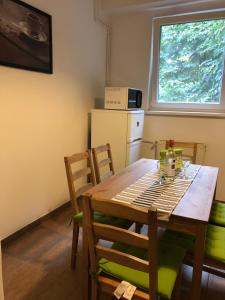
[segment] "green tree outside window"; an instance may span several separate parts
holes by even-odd
[[[160,49],[159,73],[158,84],[158,103],[195,103],[216,104],[220,103],[221,90],[224,67],[225,41],[225,19],[218,20],[210,20],[187,23],[168,25],[161,26]]]

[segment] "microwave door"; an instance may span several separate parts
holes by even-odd
[[[142,104],[142,92],[141,91],[137,91],[136,96],[136,106],[137,108],[141,108]]]
[[[129,109],[136,108],[137,108],[136,105],[136,99],[129,99],[128,102],[128,107]]]
[[[136,107],[136,91],[133,89],[129,89],[128,92],[128,108],[131,109],[135,109]]]
[[[128,91],[128,108],[130,109],[134,109],[141,108],[142,104],[142,91],[138,90],[130,89]]]

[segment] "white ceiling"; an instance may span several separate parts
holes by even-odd
[[[182,6],[193,5],[201,3],[212,3],[216,1],[214,0],[99,0],[102,13],[110,15],[115,14],[119,14],[128,12],[143,11],[163,8],[168,7],[173,7]]]

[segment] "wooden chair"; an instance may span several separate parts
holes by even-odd
[[[92,149],[93,158],[96,177],[97,184],[105,180],[115,174],[112,157],[111,148],[109,143],[105,144],[107,145],[102,145]],[[135,230],[138,234],[141,230],[142,224],[135,223]]]
[[[176,148],[180,148],[184,149],[183,155],[183,159],[185,160],[189,160],[191,163],[195,164],[196,162],[197,153],[197,149],[198,143],[188,142],[181,142],[175,141],[174,143],[174,147]],[[167,139],[165,147],[167,150],[169,146],[169,142]]]
[[[79,232],[79,228],[82,222],[82,218],[81,207],[79,201],[80,195],[92,187],[96,184],[93,165],[91,157],[91,153],[89,150],[84,152],[72,155],[73,156],[64,157],[65,166],[66,170],[67,177],[70,196],[72,208],[73,220],[73,232],[72,243],[71,264],[71,268],[74,269],[76,265],[76,257],[78,242]],[[84,165],[78,169],[76,165],[79,163]]]
[[[225,278],[225,250],[224,246],[225,240],[225,228],[220,226],[209,224],[207,230],[206,238],[205,243],[205,254],[203,264],[203,271]],[[189,250],[185,258],[185,264],[193,266],[194,257],[193,254],[194,244],[195,238],[191,235],[169,230],[168,229],[164,235],[164,240],[168,243],[184,246]]]
[[[111,150],[110,144],[107,143],[106,145],[102,145],[92,149],[94,165],[95,168],[96,178],[97,183],[99,183],[103,181],[111,176],[115,174],[114,169]]]
[[[178,286],[180,277],[180,269],[185,253],[184,249],[175,245],[168,245],[163,243],[163,237],[158,243],[157,236],[157,211],[154,209],[147,209],[129,204],[122,203],[110,200],[101,200],[93,199],[87,195],[83,198],[85,219],[84,228],[88,241],[92,279],[92,295],[87,299],[98,300],[98,293],[100,290],[113,296],[113,292],[118,286],[122,280],[128,281],[132,284],[137,286],[133,299],[147,299],[156,300],[162,294],[170,299],[173,288]],[[93,216],[94,209],[105,214],[122,218],[126,218],[132,221],[147,224],[148,228],[148,234],[147,236],[113,226],[100,224],[94,221]],[[103,246],[98,243],[99,238],[106,241],[115,242],[111,248],[106,247],[106,242]],[[173,293],[173,297],[178,297],[178,293]]]
[[[223,227],[210,224],[208,227],[205,244],[205,255],[203,265],[203,270],[207,272],[223,278],[225,278],[225,246],[224,248],[225,240],[225,228]],[[185,259],[185,263],[190,264],[188,265],[193,265],[193,256],[192,252],[189,252]]]
[[[210,219],[210,223],[216,225],[220,226],[225,227],[225,203],[224,201],[214,200],[214,202],[211,211]]]

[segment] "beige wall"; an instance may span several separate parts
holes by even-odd
[[[1,105],[0,112],[0,164],[1,168],[0,177],[1,186],[0,193],[0,237],[3,238],[52,210],[69,199],[63,160],[63,156],[85,150],[87,146],[87,135],[88,113],[93,105],[94,97],[103,97],[105,77],[105,50],[106,34],[105,29],[94,21],[93,14],[93,0],[80,0],[76,1],[70,0],[63,1],[29,0],[30,4],[52,15],[53,23],[54,75],[49,75],[0,66],[0,101]]]
[[[217,199],[224,200],[225,202],[225,191],[224,187],[225,177],[225,139],[223,135],[223,131],[225,130],[225,119],[198,118],[161,116],[146,116],[145,118],[144,139],[153,141],[163,139],[173,139],[183,141],[196,141],[200,143],[205,143],[207,147],[206,152],[204,158],[204,163],[211,166],[216,166],[220,168],[217,191]],[[150,155],[150,149],[149,152]]]
[[[114,16],[112,20],[111,57],[111,71],[110,73],[112,85],[127,86],[132,86],[142,88],[144,92],[144,107],[147,108],[147,102],[150,97],[149,86],[149,70],[151,39],[151,24],[152,16],[166,15],[192,11],[193,10],[202,10],[216,7],[218,8],[221,2],[216,0],[213,6],[199,5],[192,7],[187,7],[159,10],[153,12],[139,13],[120,16]],[[217,199],[225,200],[225,190],[223,186],[225,181],[225,139],[223,133],[225,130],[225,119],[196,118],[155,116],[146,116],[145,121],[144,138],[153,141],[159,139],[172,138],[184,141],[193,141],[202,142],[207,144],[207,152],[205,158],[206,164],[220,167],[220,171],[217,194]]]
[[[111,71],[110,73],[111,85],[117,86],[131,86],[143,89],[145,103],[147,98],[149,75],[149,61],[150,37],[151,23],[149,13],[117,17],[112,19],[111,48]]]

